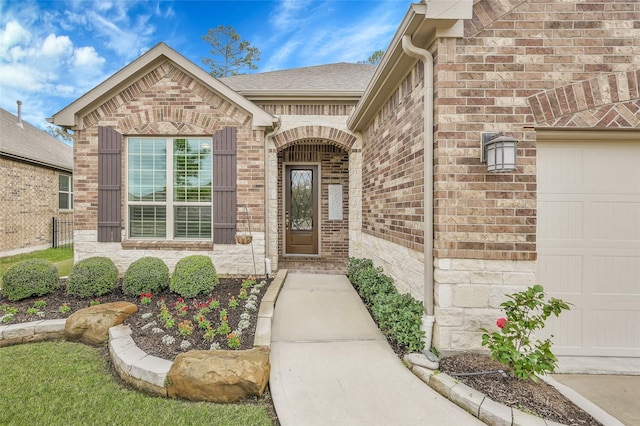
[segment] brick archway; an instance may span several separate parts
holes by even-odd
[[[545,127],[586,127],[633,128],[640,127],[640,71],[630,71],[605,75],[541,92],[528,98],[536,123]]]
[[[303,140],[316,140],[337,146],[350,153],[356,141],[356,136],[335,128],[323,126],[301,126],[279,133],[272,138],[278,152]]]

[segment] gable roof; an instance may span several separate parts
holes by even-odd
[[[253,117],[253,127],[272,127],[276,119],[243,96],[237,93],[164,43],[160,43],[120,70],[96,87],[48,119],[52,123],[67,128],[82,129],[82,117],[148,72],[164,62],[169,61],[186,73],[201,81],[205,85],[215,90],[218,94],[247,112]]]
[[[69,172],[73,171],[73,148],[45,132],[22,120],[18,121],[18,117],[0,107],[0,154],[6,156],[36,164],[42,165]]]
[[[367,64],[356,64],[342,62],[338,63],[290,69],[284,70],[242,75],[220,78],[221,81],[237,92],[251,99],[316,98],[320,97],[327,98],[358,98],[362,95],[375,71],[376,66]]]

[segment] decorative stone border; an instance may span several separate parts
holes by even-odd
[[[116,370],[123,381],[140,390],[160,396],[168,397],[166,379],[173,362],[150,355],[138,348],[131,337],[131,330],[129,326],[119,325],[109,328],[109,353]],[[63,339],[66,319],[56,319],[0,326],[0,347],[10,346],[24,343]],[[254,339],[254,347],[261,348],[269,352],[271,340],[271,325],[276,301],[287,275],[287,270],[280,270],[262,298],[259,310]]]
[[[447,374],[428,369],[414,364],[410,370],[419,378],[433,389],[451,401],[490,426],[559,426],[563,424],[541,418],[507,406],[492,400],[482,393],[468,386]]]

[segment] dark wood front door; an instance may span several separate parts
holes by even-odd
[[[318,166],[308,165],[286,165],[285,170],[285,254],[318,254],[318,230],[319,226],[318,201]]]

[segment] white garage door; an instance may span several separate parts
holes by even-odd
[[[554,354],[559,355],[600,356],[640,356],[640,132],[635,132],[634,137],[615,137],[594,142],[585,142],[576,137],[559,136],[557,141],[540,138],[537,144],[538,188],[538,276],[538,280],[550,294],[573,303],[572,309],[550,322],[548,330],[554,337]]]

